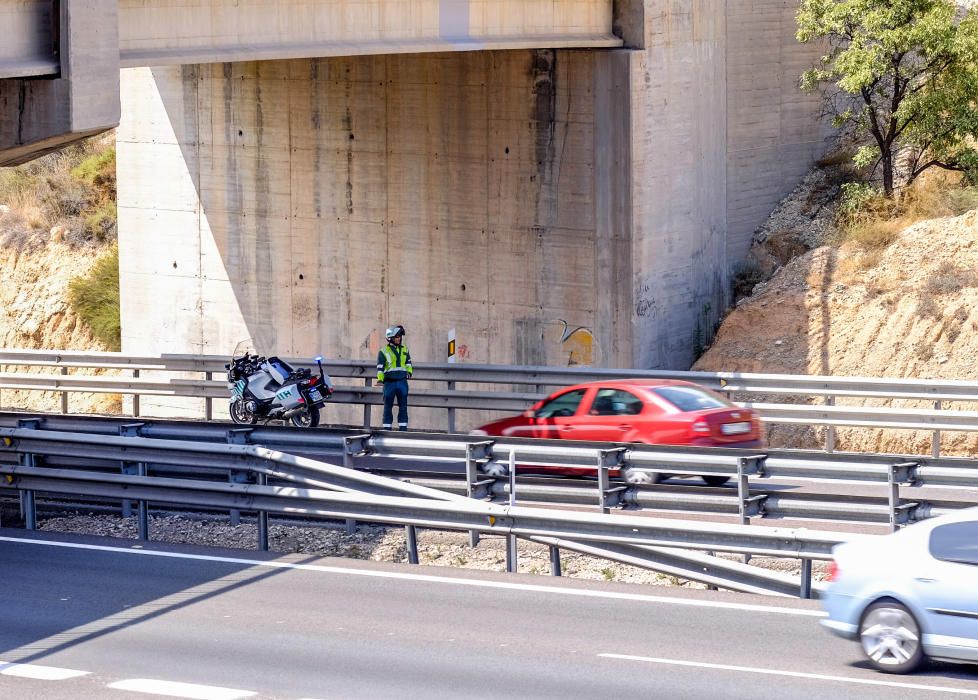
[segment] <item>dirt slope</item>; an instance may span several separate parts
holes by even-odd
[[[904,230],[893,243],[883,249],[867,250],[853,244],[819,247],[791,260],[727,316],[712,346],[695,365],[693,369],[852,376],[974,379],[978,342],[978,210],[960,216],[920,222]],[[930,452],[931,432],[891,431],[884,432],[844,429],[839,432],[839,449],[925,454]],[[813,447],[822,444],[820,431],[774,427],[770,432],[772,444],[791,447]],[[942,435],[942,452],[978,455],[978,435]],[[895,402],[891,405],[933,407],[932,403]],[[873,402],[840,399],[839,404],[860,405]],[[953,408],[975,410],[974,406],[955,404]]]

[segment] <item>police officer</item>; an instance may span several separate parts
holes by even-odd
[[[391,429],[393,421],[393,404],[396,397],[398,405],[398,429],[407,431],[408,421],[407,399],[408,395],[408,379],[412,376],[413,370],[410,353],[403,341],[405,330],[402,324],[388,327],[385,333],[388,345],[379,352],[377,362],[377,383],[384,385],[383,429]]]

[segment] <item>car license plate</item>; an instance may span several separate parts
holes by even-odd
[[[318,389],[312,387],[309,391],[310,398],[314,401],[320,401],[322,398],[322,396]]]
[[[751,427],[749,422],[739,422],[737,423],[721,424],[721,432],[726,435],[731,435],[742,434],[750,432]]]

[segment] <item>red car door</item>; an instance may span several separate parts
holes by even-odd
[[[636,433],[640,431],[640,424],[643,419],[642,415],[646,405],[642,398],[627,390],[607,387],[602,387],[593,392],[586,403],[586,408],[573,428],[573,432],[566,434],[568,438],[581,440],[615,442],[632,441]]]
[[[583,388],[563,392],[556,395],[547,401],[536,410],[533,420],[534,426],[534,437],[546,439],[573,439],[573,435],[566,432],[569,427],[572,432],[573,428],[578,419],[576,415],[589,389]]]

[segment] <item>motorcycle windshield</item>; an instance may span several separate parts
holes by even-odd
[[[252,338],[250,337],[239,341],[235,346],[232,352],[232,359],[242,357],[247,354],[257,354],[255,348],[255,344]]]

